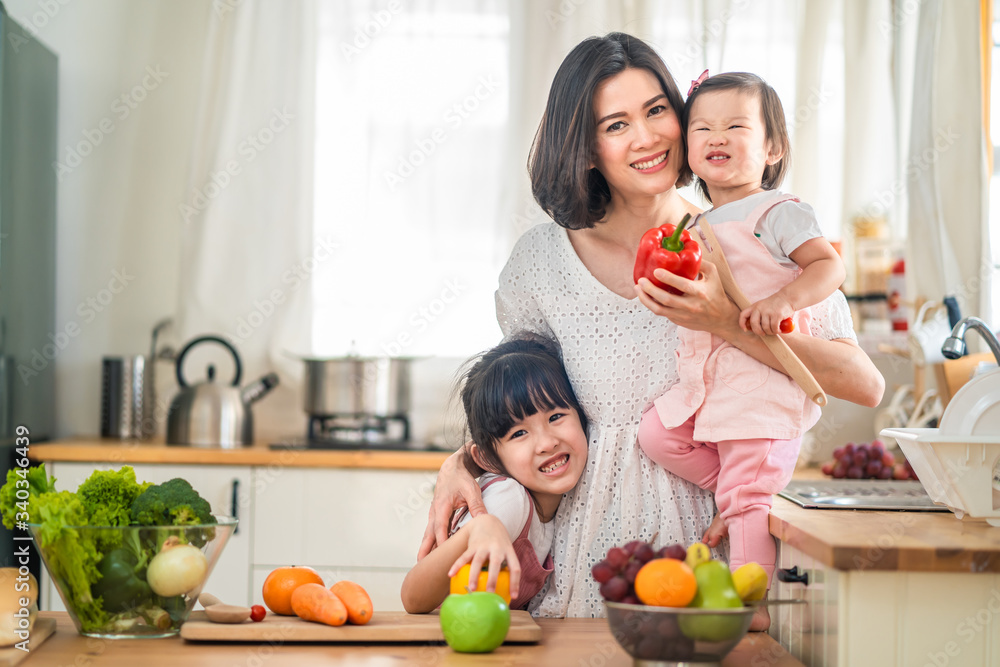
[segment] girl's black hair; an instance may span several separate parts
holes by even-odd
[[[528,168],[533,194],[540,207],[558,224],[568,229],[592,228],[604,218],[611,195],[609,185],[598,169],[589,167],[595,152],[596,137],[593,98],[601,83],[629,68],[647,70],[658,80],[677,118],[681,119],[684,103],[676,83],[662,59],[650,46],[640,39],[624,33],[613,32],[603,36],[584,39],[566,56],[555,75],[544,112],[529,155]],[[683,159],[676,184],[678,188],[688,184],[692,177],[688,162]]]
[[[581,425],[586,433],[588,423],[585,413],[576,396],[561,360],[558,346],[552,341],[534,334],[520,333],[468,362],[463,376],[460,395],[466,416],[470,438],[478,447],[482,461],[490,472],[508,474],[498,455],[498,444],[516,422],[539,412],[560,408],[573,409],[578,413]],[[475,469],[474,463],[470,465],[470,455],[466,449],[466,466]]]
[[[711,76],[700,84],[687,98],[682,115],[682,133],[687,154],[687,130],[694,100],[703,93],[726,90],[737,90],[759,100],[766,138],[771,144],[773,149],[781,152],[782,156],[775,164],[765,166],[761,186],[765,190],[773,190],[779,186],[790,165],[790,144],[785,117],[780,99],[775,90],[760,77],[754,74],[743,72],[729,72]],[[698,177],[697,182],[698,188],[710,203],[711,199],[707,184]]]

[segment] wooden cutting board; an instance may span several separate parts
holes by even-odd
[[[55,632],[56,626],[56,619],[52,618],[37,618],[30,633],[28,646],[29,651],[23,651],[17,648],[13,647],[0,648],[0,667],[13,667],[29,656],[47,639]]]
[[[195,611],[181,627],[180,636],[188,641],[215,641],[280,643],[289,642],[423,642],[444,641],[437,614],[412,615],[401,612],[376,612],[369,624],[334,627],[302,620],[297,617],[281,616],[269,613],[263,621],[237,624],[222,624],[209,622],[203,611]],[[536,643],[542,639],[541,629],[526,610],[511,611],[511,624],[505,643]]]

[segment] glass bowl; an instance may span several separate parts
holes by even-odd
[[[204,585],[237,523],[234,517],[216,516],[217,524],[181,526],[134,526],[118,527],[66,526],[53,530],[39,524],[28,524],[29,531],[42,557],[43,563],[80,635],[110,639],[143,637],[152,638],[175,636],[188,617]],[[174,589],[181,585],[185,591],[163,596],[151,591],[147,579],[148,564],[161,550],[175,545],[193,545],[204,555],[204,572],[199,576],[199,567],[187,571],[187,577],[183,577],[184,570],[169,568],[168,582]],[[163,585],[159,585],[160,592],[166,592]]]
[[[756,606],[746,606],[741,608],[713,610],[705,609],[646,606],[605,601],[610,630],[616,641],[634,660],[636,667],[645,667],[679,665],[716,666],[737,645],[748,632]]]

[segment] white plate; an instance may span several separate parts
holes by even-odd
[[[941,434],[983,435],[1000,433],[1000,368],[975,377],[965,384],[954,396],[947,405],[939,425]]]

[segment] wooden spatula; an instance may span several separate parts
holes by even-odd
[[[762,340],[796,383],[803,389],[813,402],[820,406],[825,406],[827,402],[826,394],[809,370],[789,347],[785,341],[776,335],[762,335]],[[736,282],[723,252],[708,222],[701,216],[698,220],[699,233],[703,248],[703,256],[711,261],[717,268],[725,291],[733,301],[741,310],[747,308],[751,303]]]

